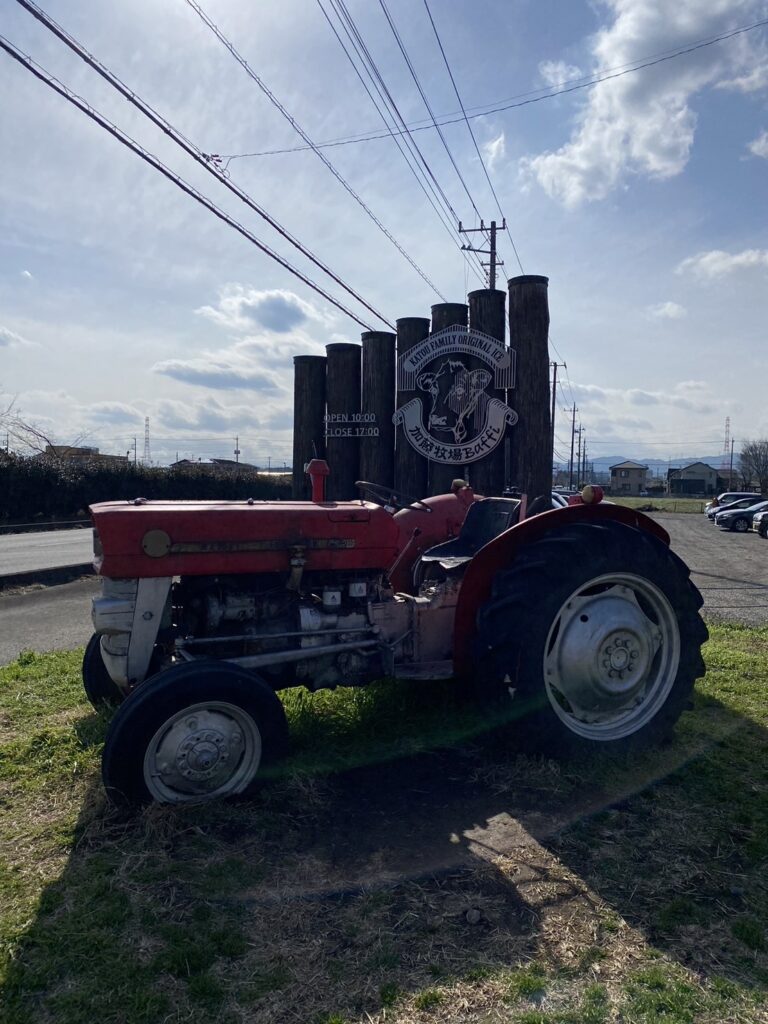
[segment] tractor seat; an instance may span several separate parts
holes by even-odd
[[[496,537],[517,523],[521,503],[519,499],[503,498],[486,498],[477,501],[470,505],[458,536],[449,541],[434,546],[423,553],[421,557],[421,562],[439,562],[445,569],[454,568],[471,559],[479,550]]]

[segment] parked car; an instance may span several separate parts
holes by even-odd
[[[762,500],[753,505],[743,509],[725,510],[716,514],[715,519],[715,523],[721,528],[737,532],[746,532],[750,529],[753,517],[757,513],[762,511],[768,508],[768,500]]]
[[[712,508],[706,513],[710,521],[714,521],[716,515],[726,511],[730,511],[749,507],[754,504],[762,500],[768,500],[765,495],[754,495]]]
[[[758,512],[753,516],[751,525],[752,531],[756,532],[762,539],[768,539],[768,509],[761,512]]]
[[[723,492],[705,505],[704,512],[708,514],[711,509],[720,509],[725,505],[744,498],[751,498],[757,502],[762,496],[756,492]]]

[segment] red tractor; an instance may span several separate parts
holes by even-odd
[[[262,768],[287,750],[287,722],[276,690],[301,684],[311,690],[363,684],[386,677],[446,680],[445,686],[461,684],[510,713],[528,746],[550,753],[642,746],[662,740],[688,705],[694,681],[705,672],[699,649],[708,634],[698,612],[702,601],[663,529],[638,511],[602,502],[600,490],[588,488],[567,507],[525,517],[525,498],[478,498],[458,481],[454,492],[417,501],[363,481],[358,486],[372,501],[325,502],[323,495],[326,463],[312,461],[313,501],[166,502],[138,499],[93,505],[95,567],[103,578],[103,593],[92,602],[95,631],[82,665],[85,690],[93,704],[119,703],[107,734],[103,757],[103,781],[113,800],[185,803],[245,793],[260,781]]]

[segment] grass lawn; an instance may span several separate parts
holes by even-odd
[[[672,745],[627,765],[605,759],[565,766],[515,754],[506,740],[485,734],[478,716],[447,697],[445,687],[390,685],[304,697],[299,691],[286,697],[295,745],[292,758],[254,800],[205,808],[152,808],[130,818],[106,806],[97,771],[106,722],[82,700],[78,654],[26,655],[0,671],[0,1020],[5,1024],[239,1022],[317,1024],[412,1022],[555,1024],[677,1024],[768,1021],[768,701],[768,631],[716,625],[706,649],[708,671]]]
[[[639,497],[608,496],[616,504],[631,508],[640,509],[645,511],[687,513],[703,514],[704,507],[710,499],[677,498]]]

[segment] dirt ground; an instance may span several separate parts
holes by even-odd
[[[704,616],[710,621],[738,622],[752,626],[768,625],[768,543],[754,532],[739,534],[717,528],[704,514],[657,513],[650,515],[670,534],[672,549],[691,567],[691,578],[704,597]]]

